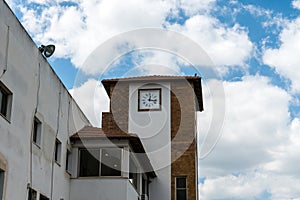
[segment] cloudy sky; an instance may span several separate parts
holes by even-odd
[[[154,0],[28,0],[6,0],[37,45],[52,43],[56,45],[55,55],[48,60],[54,69],[95,126],[100,126],[100,113],[108,109],[108,100],[100,82],[102,78],[158,74],[177,75],[192,75],[196,73],[203,77],[205,112],[198,114],[199,134],[202,142],[208,132],[220,138],[214,149],[207,155],[202,158],[200,166],[201,177],[199,184],[202,199],[300,199],[300,52],[300,0],[192,0],[188,1]],[[151,34],[152,27],[164,34],[164,29],[182,36],[179,40],[167,41],[159,38],[160,34]],[[128,37],[125,45],[116,46],[124,36]],[[219,109],[214,102],[221,102],[225,110]],[[224,94],[215,94],[221,84]],[[217,116],[221,116],[216,126],[212,121]],[[145,31],[141,38],[137,34],[140,30]],[[149,41],[157,44],[149,48]],[[194,59],[205,57],[210,59]],[[219,125],[222,129],[214,128]]]

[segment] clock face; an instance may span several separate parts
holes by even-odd
[[[156,88],[154,89],[139,89],[138,92],[138,99],[139,97],[138,104],[138,110],[140,111],[161,110],[161,90],[160,88]]]

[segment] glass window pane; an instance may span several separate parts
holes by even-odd
[[[40,196],[40,200],[48,200],[50,199],[45,196],[41,194]]]
[[[62,145],[60,141],[57,139],[56,138],[55,149],[55,161],[60,164],[61,158],[61,145]]]
[[[29,187],[28,194],[28,200],[37,200],[37,193],[34,189],[30,188]]]
[[[1,99],[0,104],[1,102],[0,107],[1,105],[1,110],[0,110],[3,115],[6,116],[7,106],[7,100],[8,96],[7,93],[0,88]]]
[[[176,188],[186,188],[186,177],[177,177],[176,180]]]
[[[0,169],[0,200],[2,200],[2,198],[4,187],[4,171]]]
[[[176,193],[176,200],[186,200],[187,199],[186,196],[186,190],[185,189],[183,190],[177,190]]]
[[[105,148],[101,150],[101,176],[121,176],[121,149],[117,148]]]
[[[130,159],[129,174],[129,178],[131,182],[134,186],[136,188],[137,188],[138,180],[137,167],[135,163],[131,157]]]
[[[99,176],[99,149],[81,149],[80,152],[80,169],[79,176],[83,177],[92,176]]]

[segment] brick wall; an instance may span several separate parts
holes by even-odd
[[[128,124],[129,102],[129,85],[124,83],[119,83],[115,85],[111,85],[110,90],[110,112],[108,113],[102,113],[102,129],[105,131],[109,130],[110,131],[117,131],[121,129],[124,132],[128,132]]]
[[[190,84],[184,81],[171,82],[171,137],[172,141],[171,146],[171,155],[172,159],[171,170],[171,199],[175,200],[175,176],[187,176],[187,186],[188,200],[196,200],[197,185],[196,180],[196,146],[194,138],[195,130],[195,102],[194,91]]]

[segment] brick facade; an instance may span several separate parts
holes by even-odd
[[[102,113],[102,129],[105,131],[117,131],[121,130],[124,132],[128,132],[128,126],[129,104],[129,85],[126,83],[118,83],[118,84],[110,86],[110,112],[108,113]]]
[[[188,200],[196,200],[197,185],[196,180],[196,147],[194,135],[195,135],[195,97],[192,82],[189,87],[186,81],[171,82],[171,141],[172,139],[171,148],[171,155],[172,159],[171,170],[171,199],[175,200],[175,177],[180,176],[185,176],[187,179],[187,192]]]
[[[197,176],[196,156],[197,146],[195,141],[196,111],[202,111],[203,109],[202,101],[201,82],[200,77],[196,80],[192,77],[190,81],[183,78],[178,79],[169,80],[171,87],[170,95],[171,105],[171,161],[172,159],[171,168],[171,200],[175,200],[175,177],[181,176],[187,177],[187,192],[188,200],[196,200],[197,196]],[[107,92],[111,98],[110,113],[102,113],[102,130],[107,131],[112,130],[116,131],[121,129],[124,132],[128,132],[129,99],[129,89],[130,79],[126,82],[117,83],[114,79],[105,82]],[[199,92],[198,96],[195,96],[195,92]]]

